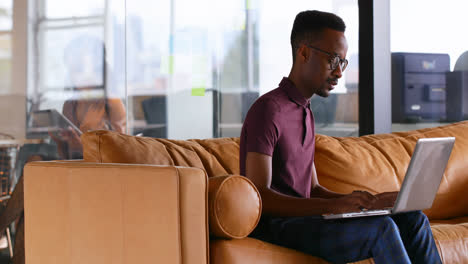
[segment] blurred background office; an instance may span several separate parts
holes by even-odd
[[[375,120],[388,120],[379,116],[392,116],[380,131],[386,132],[407,130],[459,121],[468,118],[466,56],[461,54],[468,50],[468,35],[462,33],[466,23],[463,12],[467,9],[468,3],[453,0],[377,1],[380,14],[374,18],[375,54],[384,58],[384,63],[374,65],[375,80],[373,89],[388,95],[388,104],[375,105],[375,113],[363,113],[365,107],[360,107],[359,56],[360,0],[299,0],[290,2],[258,0],[159,0],[155,1],[95,0],[70,1],[56,0],[0,0],[0,132],[10,135],[28,153],[46,155],[51,159],[60,158],[56,141],[47,133],[37,133],[29,126],[31,113],[38,110],[55,109],[85,131],[92,129],[111,129],[127,134],[178,139],[239,136],[243,120],[251,104],[261,95],[275,88],[282,77],[288,75],[292,63],[289,39],[292,22],[296,14],[302,10],[315,9],[337,13],[347,24],[346,34],[349,45],[348,55],[349,65],[337,87],[328,98],[313,97],[311,107],[315,116],[317,132],[333,136],[359,136],[359,115],[375,114]],[[79,121],[94,106],[93,125]],[[16,169],[21,168],[28,157],[22,150],[17,159]],[[69,155],[64,158],[79,158],[80,155]],[[79,73],[72,76],[73,69]],[[79,106],[78,102],[88,102]]]
[[[51,139],[48,127],[33,129],[28,122],[35,111],[53,109],[63,114],[83,132],[94,129],[109,129],[128,134],[177,139],[223,137],[238,137],[247,110],[259,96],[275,88],[283,76],[287,76],[292,63],[289,36],[295,15],[302,10],[315,9],[337,13],[347,24],[346,34],[349,45],[348,55],[349,65],[337,87],[328,98],[313,97],[311,107],[314,113],[317,133],[335,136],[359,136],[361,116],[371,115],[385,123],[374,130],[382,132],[400,131],[434,126],[468,119],[468,35],[463,33],[467,23],[464,12],[468,9],[468,2],[454,0],[374,1],[378,15],[374,16],[373,48],[376,60],[373,72],[364,73],[375,77],[372,93],[376,96],[384,94],[383,104],[376,104],[372,114],[360,103],[359,57],[360,9],[365,1],[353,0],[303,0],[291,1],[269,0],[158,0],[154,1],[132,0],[87,0],[75,1],[53,0],[0,0],[0,132],[8,136],[8,146],[14,146],[17,152],[1,152],[9,157],[2,170],[12,171],[8,177],[2,176],[11,190],[25,163],[38,155],[44,159],[81,158],[72,151],[66,155],[60,152],[59,142],[68,140],[66,133]]]
[[[52,108],[62,113],[71,99],[100,97],[121,102],[121,106],[110,110],[108,116],[126,116],[117,130],[129,134],[183,139],[238,136],[246,112],[255,99],[277,86],[280,79],[289,73],[291,62],[289,38],[292,21],[300,10],[317,9],[336,13],[346,21],[349,46],[348,57],[350,64],[338,86],[328,98],[312,97],[312,106],[317,124],[317,132],[335,136],[359,136],[359,6],[357,0],[302,1],[228,0],[224,1],[206,0],[191,1],[187,0],[130,1],[120,0],[84,0],[80,2],[52,0],[0,0],[0,101],[4,111],[0,113],[1,132],[9,134],[18,139],[38,138],[47,143],[51,141],[50,136],[29,134],[27,123],[30,112]],[[393,113],[391,129],[395,131],[430,126],[464,119],[464,102],[453,102],[464,93],[464,74],[456,73],[466,68],[455,69],[455,64],[462,53],[467,50],[467,35],[455,32],[457,27],[463,28],[463,12],[468,4],[458,1],[411,1],[394,0],[387,3],[387,17],[382,17],[389,25],[388,47],[374,47],[378,52],[392,58],[393,69],[388,69],[388,79],[376,80],[376,88],[389,87],[392,98],[391,109],[383,109],[385,113]],[[86,85],[91,89],[78,89],[71,82],[69,65],[90,66],[80,73],[95,73],[94,80]],[[100,41],[104,47],[95,49],[94,56],[85,57],[81,51],[86,49],[86,44],[77,44],[75,48],[70,48],[70,43],[76,42],[84,36]],[[77,74],[72,82],[90,82]],[[74,107],[67,115],[71,120],[76,113]],[[111,127],[96,126],[84,130]],[[419,7],[424,4],[424,13]],[[430,19],[435,17],[448,19]]]

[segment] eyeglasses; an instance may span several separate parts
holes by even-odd
[[[346,59],[341,59],[337,54],[333,54],[323,50],[310,45],[306,45],[309,47],[316,50],[326,54],[330,56],[329,64],[330,68],[330,70],[334,71],[339,66],[341,66],[341,71],[344,71],[346,68],[348,64],[348,60]]]

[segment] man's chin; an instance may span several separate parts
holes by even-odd
[[[330,93],[330,90],[321,90],[316,94],[318,95],[325,98],[328,97],[329,97]]]

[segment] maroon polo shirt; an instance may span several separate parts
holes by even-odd
[[[240,169],[241,175],[245,175],[245,161],[247,152],[256,152],[272,156],[273,171],[271,188],[283,194],[299,197],[310,198],[312,168],[314,159],[315,143],[314,121],[310,107],[310,100],[303,97],[293,83],[286,77],[280,82],[279,87],[261,96],[252,106],[249,110],[243,125],[240,140]]]

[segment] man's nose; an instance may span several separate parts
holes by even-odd
[[[338,79],[342,77],[342,73],[343,73],[341,64],[339,64],[332,73],[333,76]]]

